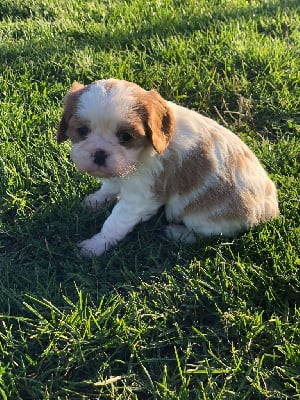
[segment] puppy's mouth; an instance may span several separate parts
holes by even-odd
[[[137,169],[133,163],[129,163],[125,165],[117,165],[113,167],[109,168],[98,167],[94,168],[87,169],[84,171],[81,170],[81,172],[85,172],[92,176],[100,178],[111,178],[118,177],[123,178],[132,173]]]

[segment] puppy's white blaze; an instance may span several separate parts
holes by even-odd
[[[129,110],[133,107],[136,102],[131,86],[119,84],[115,86],[113,84],[114,80],[101,80],[93,83],[83,92],[79,99],[77,113],[80,118],[90,121],[94,124],[100,123],[102,125],[106,123],[110,125],[114,122],[127,117]],[[111,82],[111,86],[106,83]]]

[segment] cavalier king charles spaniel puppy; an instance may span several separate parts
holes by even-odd
[[[123,239],[137,224],[150,218],[163,206],[170,225],[165,228],[168,238],[192,243],[199,236],[221,235],[232,236],[279,214],[276,188],[252,151],[233,133],[212,120],[196,112],[165,100],[154,90],[146,91],[136,84],[115,79],[97,81],[85,86],[75,82],[65,97],[64,108],[57,134],[58,144],[70,138],[72,144],[71,157],[78,170],[101,179],[102,183],[100,190],[86,197],[85,203],[92,207],[99,207],[105,202],[118,199],[110,215],[104,223],[100,232],[79,244],[82,254],[87,256],[100,255]]]

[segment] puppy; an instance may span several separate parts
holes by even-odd
[[[119,199],[99,233],[79,244],[83,255],[100,255],[125,237],[137,224],[150,218],[164,204],[167,220],[173,223],[166,228],[167,235],[172,239],[193,242],[196,234],[206,236],[219,234],[232,236],[279,214],[276,188],[251,150],[233,133],[212,120],[193,111],[165,100],[154,90],[146,91],[134,83],[113,79],[97,81],[87,86],[75,82],[65,98],[64,109],[58,129],[57,138],[58,144],[70,138],[72,143],[71,157],[79,171],[84,172],[101,179],[102,189],[84,199],[87,205],[96,207],[115,198]]]

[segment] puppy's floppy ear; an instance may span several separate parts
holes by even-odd
[[[165,151],[174,133],[175,125],[175,119],[173,113],[167,103],[155,90],[151,90],[146,93],[144,105],[145,109],[145,120],[146,134],[151,140],[153,146],[156,151],[161,154]]]
[[[68,123],[74,111],[75,102],[84,87],[84,85],[77,82],[74,82],[69,91],[65,97],[64,102],[64,108],[63,112],[57,131],[57,143],[59,144],[63,142],[69,138],[66,134],[68,127]]]

